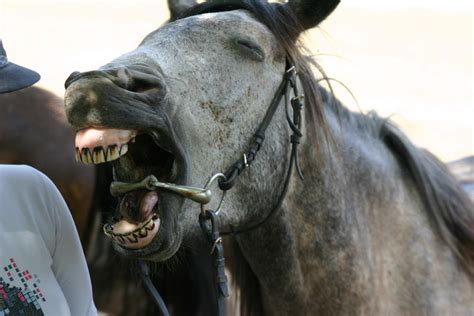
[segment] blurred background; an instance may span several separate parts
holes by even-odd
[[[375,110],[382,116],[390,116],[411,138],[417,145],[427,148],[444,161],[448,161],[474,154],[473,55],[472,45],[473,41],[472,0],[417,0],[379,1],[360,0],[356,1],[343,1],[334,14],[316,30],[306,34],[305,41],[315,55],[329,77],[339,80],[350,89],[351,93],[339,84],[332,82],[337,94],[351,109],[364,112]],[[62,96],[64,92],[63,83],[72,71],[91,70],[136,47],[144,36],[166,21],[169,16],[165,0],[0,0],[0,35],[11,61],[30,67],[41,73],[42,79],[38,85]]]

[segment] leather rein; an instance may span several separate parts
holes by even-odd
[[[303,180],[299,164],[297,147],[302,136],[301,127],[301,111],[303,107],[304,96],[298,93],[296,68],[287,57],[285,72],[265,115],[254,135],[247,151],[226,170],[224,174],[217,174],[204,186],[205,190],[215,179],[219,179],[218,184],[223,193],[231,189],[242,172],[252,164],[265,139],[265,133],[279,105],[284,97],[286,118],[292,133],[290,137],[291,147],[291,156],[283,188],[275,207],[268,213],[262,221],[248,227],[238,230],[232,230],[224,232],[219,232],[218,225],[218,217],[221,201],[216,211],[205,209],[202,203],[199,219],[200,226],[210,245],[210,251],[213,261],[215,284],[217,292],[217,308],[216,315],[225,315],[225,298],[229,296],[225,271],[225,262],[221,235],[234,235],[248,232],[261,226],[266,222],[279,210],[288,190],[293,168],[295,165],[299,176]],[[159,293],[154,286],[149,275],[149,269],[145,261],[139,261],[140,275],[149,293],[163,316],[169,316],[167,308]],[[292,111],[291,116],[290,107]]]

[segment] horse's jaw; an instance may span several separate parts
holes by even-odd
[[[163,182],[185,183],[187,166],[186,160],[182,151],[170,135],[163,137],[163,133],[156,131],[143,132],[136,129],[132,130],[100,128],[85,128],[78,131],[76,135],[76,158],[83,163],[96,164],[105,162],[112,164],[115,183],[120,182],[131,183],[138,182],[151,174]],[[112,241],[116,250],[124,256],[145,258],[149,260],[162,261],[167,259],[176,253],[181,244],[182,236],[177,220],[182,208],[182,198],[158,189],[136,188],[116,195],[119,199],[119,205],[113,220],[104,226],[104,232]]]

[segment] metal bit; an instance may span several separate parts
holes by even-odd
[[[157,178],[152,174],[141,181],[134,183],[116,182],[112,182],[110,186],[110,193],[116,197],[121,196],[129,192],[137,190],[144,189],[152,191],[158,188],[174,192],[182,196],[190,199],[198,203],[203,204],[207,204],[211,200],[212,194],[211,190],[206,189],[188,186],[176,185],[177,184],[159,182]]]

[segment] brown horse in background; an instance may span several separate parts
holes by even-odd
[[[18,91],[0,95],[1,112],[0,119],[0,163],[7,164],[24,164],[32,166],[44,173],[55,183],[65,200],[70,210],[77,228],[87,259],[94,289],[94,299],[99,308],[108,309],[106,304],[114,294],[110,295],[111,283],[104,282],[107,275],[106,271],[113,270],[101,258],[109,253],[110,243],[103,238],[101,234],[97,234],[101,225],[102,215],[106,210],[108,202],[113,208],[113,202],[107,200],[106,196],[94,193],[103,185],[108,185],[108,181],[103,181],[107,176],[107,170],[101,166],[84,165],[77,162],[71,148],[74,148],[74,132],[67,123],[63,105],[63,100],[49,91],[36,87],[31,87]]]
[[[0,119],[0,163],[7,164],[26,164],[32,166],[46,174],[56,185],[69,206],[82,241],[85,236],[95,189],[96,171],[95,167],[77,163],[74,156],[70,149],[74,147],[74,131],[68,126],[64,112],[62,99],[48,91],[35,87],[32,87],[18,91],[0,95],[1,112]]]

